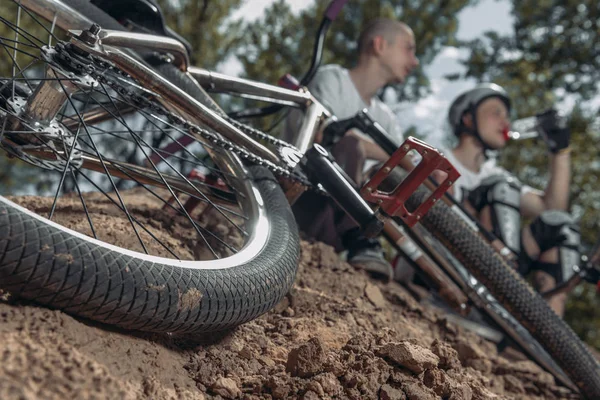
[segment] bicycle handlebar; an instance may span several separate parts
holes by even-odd
[[[325,16],[322,21],[317,32],[311,63],[309,69],[300,81],[300,86],[306,86],[312,79],[321,63],[325,38],[330,25],[337,17],[341,10],[348,0],[333,0],[326,9]],[[273,114],[280,110],[285,106],[277,104],[259,108],[244,110],[238,112],[230,113],[229,116],[233,118],[258,118]]]
[[[328,7],[325,13],[326,18],[327,18],[331,21],[335,20],[341,10],[347,2],[349,0],[333,0]]]

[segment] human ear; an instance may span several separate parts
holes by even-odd
[[[471,114],[469,113],[465,113],[462,117],[462,121],[463,125],[469,128],[472,128],[473,126],[473,119]]]
[[[372,41],[372,47],[374,55],[378,55],[382,54],[384,50],[387,43],[385,40],[383,36],[375,36]]]

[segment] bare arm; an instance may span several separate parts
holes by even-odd
[[[550,155],[550,177],[544,194],[540,196],[534,193],[527,193],[523,198],[521,204],[521,212],[524,217],[535,217],[545,210],[553,209],[566,211],[568,207],[570,181],[571,179],[571,161],[569,152],[565,151],[554,155]]]
[[[365,150],[367,159],[371,159],[379,161],[384,162],[390,157],[380,146],[373,142],[366,139],[362,136],[357,133],[353,130],[349,130],[346,134],[354,137],[359,140],[362,144]]]

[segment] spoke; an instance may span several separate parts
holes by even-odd
[[[126,175],[145,189],[155,197],[170,208],[178,213],[183,216],[189,215],[183,211],[175,207],[143,183],[138,181],[137,179],[129,174],[124,170],[127,168],[122,168],[122,166],[118,165],[116,166]],[[194,225],[196,229],[200,229],[212,237],[217,240],[222,244],[230,249],[234,253],[239,251],[229,245],[213,233],[207,229],[196,223],[192,218],[188,220]]]
[[[127,104],[137,110],[147,121],[158,129],[161,129],[172,142],[179,142],[175,138],[167,133],[164,129],[160,128],[154,120],[161,122],[172,129],[198,142],[196,137],[188,132],[153,114],[148,112],[137,105],[125,101],[124,104]],[[219,170],[219,169],[210,167],[200,160],[184,146],[180,145],[181,150],[182,150],[196,160],[201,165],[213,172],[218,173],[224,176],[235,178],[233,175]],[[216,149],[212,145],[205,143],[201,143],[201,146]],[[112,115],[115,114],[106,108],[106,111]],[[96,100],[96,103],[102,106],[102,103]],[[105,93],[98,91],[99,94],[105,95]],[[147,147],[154,149],[153,147],[149,146]],[[239,196],[243,197],[240,193]],[[105,132],[109,134],[111,132]],[[158,150],[162,152],[159,148]]]
[[[34,39],[40,43],[42,45],[46,44],[45,43],[37,37],[16,25],[12,22],[1,16],[0,17],[0,22],[2,22],[8,26],[12,29],[16,31],[22,31],[20,32],[22,36],[22,37],[28,41],[34,46],[41,49],[40,45],[36,45],[32,39]]]
[[[120,205],[109,195],[104,191],[90,178],[79,169],[79,173],[92,185],[108,199],[118,208],[123,212],[128,214],[128,211]],[[136,217],[131,216],[130,218],[158,243],[168,251],[172,255],[180,261],[180,257],[176,254],[167,246],[150,231],[135,218]],[[142,242],[141,243],[147,255],[148,252]]]
[[[94,150],[99,159],[106,174],[120,202],[123,207],[123,210],[127,216],[134,231],[142,247],[146,253],[148,253],[147,249],[141,238],[133,221],[132,217],[128,211],[119,192],[113,179],[108,170],[103,157],[100,153],[92,137],[90,135],[90,140],[92,144]],[[81,120],[81,115],[73,103],[69,95],[67,99]],[[87,127],[84,122],[83,126],[87,134],[89,134]],[[61,82],[59,82],[64,91],[67,92]]]
[[[2,125],[2,129],[0,131],[0,140],[3,137],[6,131],[5,130],[8,119],[8,118],[5,117]]]
[[[49,47],[52,46],[52,39],[54,35],[53,33],[55,28],[58,14],[56,12],[55,14],[52,23],[50,31],[49,39],[48,40],[48,45]]]
[[[177,203],[181,210],[192,224],[197,232],[200,236],[213,255],[217,258],[219,258],[217,254],[208,241],[204,235],[200,230],[191,217],[171,187],[167,182],[163,175],[159,171],[155,164],[148,156],[139,142],[139,137],[132,130],[130,133],[136,142],[136,143],[146,158],[150,163],[155,171],[159,176],[163,183]],[[125,122],[120,115],[118,116],[114,117],[127,127]],[[103,83],[99,83],[104,90],[107,96],[112,100],[105,87]]]
[[[0,36],[0,42],[8,42],[16,44],[19,44],[26,47],[30,47],[37,50],[39,49],[39,47],[35,45],[21,41],[18,41],[4,36]]]
[[[16,58],[12,55],[10,53],[9,49],[13,49],[15,54],[17,50],[17,46],[11,46],[4,44],[0,39],[0,42],[10,58],[12,59],[13,63],[13,77],[19,75],[14,72],[15,65],[17,64]],[[21,54],[25,54],[29,56],[35,60],[33,61],[38,61],[39,57],[32,54],[26,52],[22,50],[18,50]],[[30,62],[29,67],[32,63],[34,62]],[[22,72],[22,71],[19,67],[19,71]]]
[[[216,207],[216,206],[205,194],[195,187],[191,181],[186,177],[176,168],[171,165],[160,153],[155,151],[155,154],[159,156],[162,161],[167,165],[178,175],[185,180],[188,185],[190,185],[212,206],[230,223],[237,228],[240,233],[244,234],[244,230],[242,229],[226,215]],[[161,177],[161,179],[164,179],[163,175],[159,172],[151,158],[147,155],[141,145],[140,147],[145,157],[151,163],[153,167],[156,171]],[[129,131],[135,138],[135,134],[133,131]],[[170,186],[165,182],[168,187],[170,191],[172,190]],[[100,84],[106,91],[104,84]],[[127,127],[126,123],[123,124]],[[139,135],[136,141],[139,139]],[[145,142],[143,143],[147,146]],[[108,93],[105,94],[108,96]]]
[[[114,205],[119,209],[128,215],[128,211],[124,207],[123,203],[120,205],[109,195],[103,190],[90,178],[82,171],[78,170],[81,176],[82,176],[93,186],[107,198]],[[168,251],[172,255],[176,258],[180,259],[176,254],[133,216],[131,216],[132,220],[138,225],[147,233],[158,243]],[[76,186],[84,207],[84,212],[87,208],[86,205],[76,180]],[[49,149],[54,153],[57,158],[63,158],[64,156],[59,153],[54,149],[48,146]],[[91,225],[90,226],[94,235],[96,235],[88,212],[85,213],[88,214],[88,221]],[[146,253],[148,253],[144,246],[143,242],[140,242]],[[38,139],[42,139],[36,135]]]
[[[183,151],[197,161],[189,160],[184,158],[149,145],[146,142],[146,147],[150,149],[155,153],[165,154],[171,157],[172,156],[187,163],[194,165],[200,165],[212,172],[221,174],[223,176],[228,176],[232,178],[235,178],[232,174],[224,173],[216,168],[209,167],[186,147],[180,146]],[[153,115],[148,113],[134,105],[123,102],[137,109],[149,123],[156,127],[156,130],[150,130],[151,132],[160,131],[164,133],[171,141],[176,142],[176,139],[164,129],[159,127],[157,123],[153,121],[155,119],[168,126],[172,129],[185,135],[192,137],[189,133],[184,131]],[[95,127],[89,127],[100,132],[92,135],[106,134],[128,142],[135,143],[132,139],[116,135],[115,132],[124,133],[128,133],[132,132],[125,121],[121,123],[128,129],[125,131],[108,131]],[[108,108],[97,100],[95,100],[96,104],[103,108],[106,112],[110,114],[112,118],[116,119],[113,111],[114,107]],[[235,194],[241,198],[246,198],[243,194],[237,193]],[[209,186],[202,183],[198,183],[202,186]],[[98,93],[105,95],[102,91]],[[146,128],[144,132],[148,131]]]
[[[67,151],[67,149],[64,141],[62,141],[63,147],[65,154],[65,167],[63,171],[56,191],[55,196],[48,219],[52,221],[52,216],[53,216],[60,192],[64,184],[64,180],[66,176],[68,170],[70,170],[70,165],[71,155],[75,147],[80,132],[80,128],[78,128],[71,146]],[[89,96],[87,101],[84,105],[84,109],[88,104],[89,100]],[[90,94],[91,96],[91,89]]]
[[[60,40],[41,22],[30,12],[25,8],[22,9],[39,25],[52,37],[58,42]],[[55,17],[56,19],[56,14]]]
[[[14,94],[14,88],[17,80],[24,80],[31,91],[33,91],[33,88],[30,83],[28,79],[24,77],[24,73],[27,70],[38,60],[33,59],[25,68],[21,69],[19,66],[19,74],[16,75],[14,74],[10,81],[12,82],[13,86],[13,96]],[[14,65],[18,65],[17,61],[13,58],[9,51],[5,48],[4,49],[8,55],[13,61]],[[23,78],[16,78],[17,75],[19,75],[23,76]],[[3,85],[2,89],[7,86]]]
[[[73,169],[70,169],[71,174],[77,191],[80,199],[89,224],[94,238],[98,239],[94,226],[85,201],[79,186],[77,179],[77,177]]]
[[[15,30],[15,43],[12,60],[13,61],[12,72],[12,77],[16,77],[16,69],[17,63],[16,56],[17,58],[18,38],[18,32],[19,31]],[[21,12],[21,9],[20,4],[17,11],[17,21],[16,23],[18,27],[20,23]],[[14,80],[13,83],[12,92],[14,96],[16,83]]]
[[[132,179],[137,183],[143,186],[144,183],[134,178],[126,171],[130,171],[132,173],[136,173],[137,171],[126,165],[122,165],[118,163],[113,162],[113,166],[114,165],[122,172]],[[214,207],[229,213],[234,216],[241,218],[247,221],[248,217],[241,214],[235,211],[224,206],[215,204]],[[204,198],[198,196],[188,191],[178,188],[177,190],[195,199],[205,203],[210,204],[205,201]],[[158,179],[152,178],[153,179],[158,183]]]

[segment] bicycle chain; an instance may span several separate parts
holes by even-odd
[[[150,108],[155,112],[168,118],[169,122],[182,128],[186,131],[199,135],[213,145],[234,153],[252,164],[263,166],[270,170],[274,175],[302,185],[325,196],[327,194],[321,187],[314,185],[304,177],[295,172],[290,168],[283,167],[261,157],[221,137],[210,131],[192,123],[169,111],[155,102],[149,100],[145,97],[139,95],[130,90],[117,81],[110,80],[107,76],[107,71],[111,71],[128,79],[133,79],[131,76],[110,63],[93,55],[84,56],[73,52],[73,45],[58,43],[55,48],[60,55],[61,60],[82,73],[87,73],[99,82],[106,84],[122,96],[129,99],[141,107]],[[290,148],[299,151],[290,144],[244,124],[227,116],[226,120],[239,129],[253,137],[265,141],[274,146]]]

